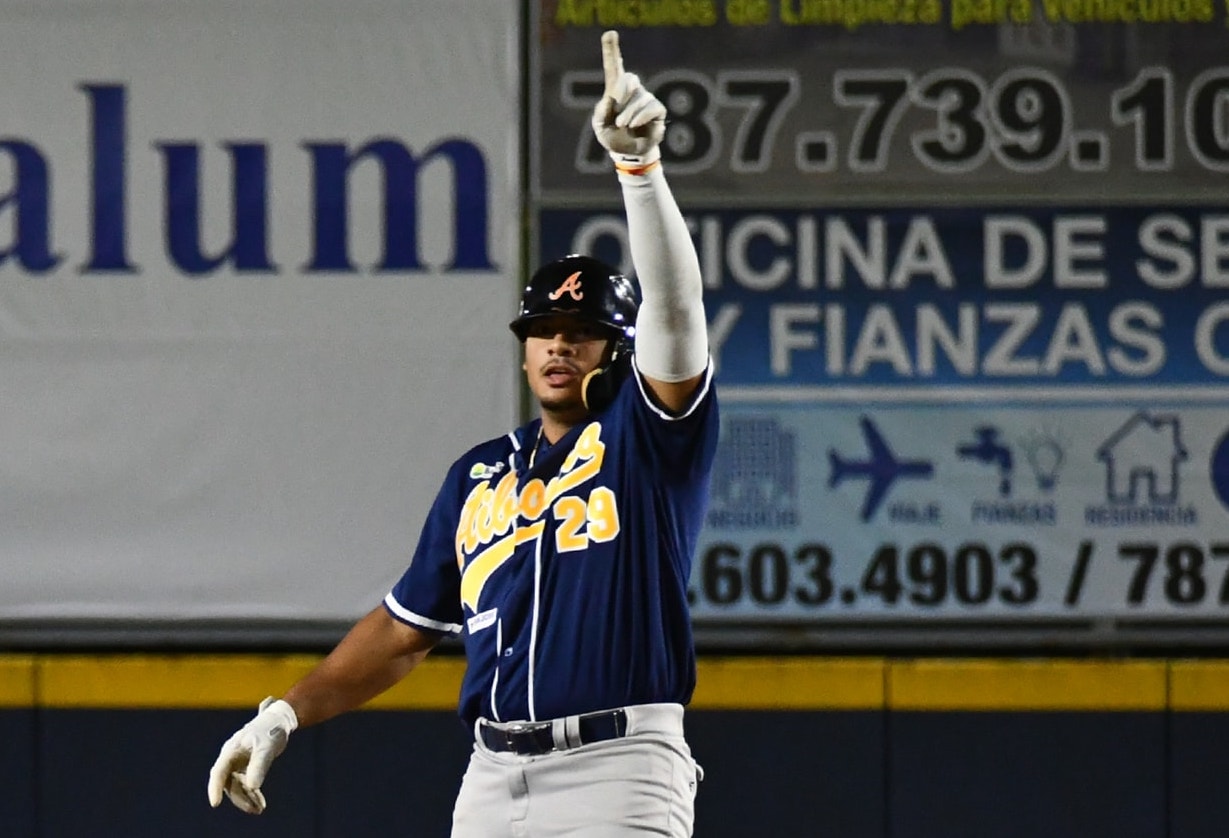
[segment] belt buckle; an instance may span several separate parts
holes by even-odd
[[[523,755],[529,755],[541,753],[541,749],[537,748],[533,738],[534,734],[543,728],[543,723],[537,722],[516,722],[497,725],[487,722],[486,726],[489,730],[494,731],[506,751]]]
[[[520,754],[524,753],[524,742],[532,740],[529,738],[531,729],[528,724],[520,723],[515,723],[506,727],[503,732],[509,751],[515,753]]]

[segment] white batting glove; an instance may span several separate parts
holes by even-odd
[[[652,165],[660,159],[660,144],[664,135],[667,110],[660,100],[643,87],[637,74],[624,72],[617,31],[606,31],[602,37],[603,64],[605,79],[605,93],[593,111],[592,126],[598,140],[611,156],[621,171],[635,171]]]
[[[220,805],[224,793],[238,809],[250,814],[261,814],[267,806],[261,787],[273,760],[284,751],[290,734],[298,727],[298,719],[292,707],[287,702],[269,697],[260,703],[258,714],[226,741],[210,771],[208,790],[209,803],[215,808]]]

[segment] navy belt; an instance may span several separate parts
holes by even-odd
[[[556,725],[566,725],[567,720],[516,723],[497,726],[482,719],[476,728],[483,743],[488,749],[498,752],[509,752],[521,755],[541,755],[568,748],[620,738],[627,734],[627,713],[623,708],[584,714],[575,717],[575,734],[569,737],[568,745],[563,749],[556,744],[554,729]]]

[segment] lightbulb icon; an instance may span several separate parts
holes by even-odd
[[[1058,476],[1065,458],[1064,448],[1055,437],[1047,433],[1039,433],[1031,436],[1022,442],[1026,458],[1036,478],[1039,489],[1044,492],[1052,492],[1056,485]]]

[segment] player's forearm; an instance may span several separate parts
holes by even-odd
[[[436,642],[436,638],[418,631],[395,620],[380,606],[361,619],[326,658],[306,676],[287,691],[284,698],[294,709],[300,726],[312,725],[357,708],[397,683],[424,659]]]
[[[702,294],[703,290],[698,257],[688,229],[663,173],[659,165],[645,175],[619,173],[627,215],[631,253],[643,300],[638,316],[636,346],[638,367],[647,375],[665,381],[680,381],[699,375],[707,366],[708,348]]]
[[[698,257],[684,219],[659,164],[645,175],[618,173],[627,215],[631,254],[645,302],[662,303],[680,307],[701,305],[702,286]]]

